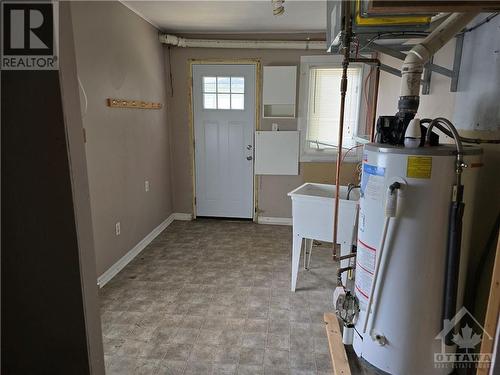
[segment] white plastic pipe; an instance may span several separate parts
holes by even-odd
[[[160,42],[165,44],[179,47],[194,48],[214,48],[237,49],[285,49],[308,50],[326,50],[326,42],[322,41],[287,41],[265,40],[233,40],[211,39],[192,39],[179,37],[169,34],[160,33],[159,38]]]
[[[370,290],[366,313],[366,316],[363,327],[363,333],[366,333],[370,316],[371,314],[372,322],[375,320],[378,295],[380,291],[379,281],[384,273],[384,268],[386,264],[389,250],[385,250],[386,239],[391,217],[397,217],[398,194],[400,190],[405,185],[398,181],[394,181],[395,184],[397,182],[401,185],[395,189],[388,188],[386,198],[384,213],[385,219],[381,238],[378,253],[377,253],[373,279]],[[374,310],[372,313],[372,304]]]
[[[382,262],[382,259],[384,255],[384,250],[386,238],[390,220],[390,217],[385,217],[382,235],[377,256],[376,261],[374,272],[374,276],[372,282],[370,290],[369,298],[366,311],[366,316],[363,327],[363,334],[366,333],[368,323],[373,302],[375,300],[374,295],[378,279],[379,269]]]
[[[440,25],[427,36],[423,41],[412,48],[405,59],[401,69],[402,77],[400,93],[400,97],[409,96],[419,96],[421,76],[423,72],[424,64],[428,62],[430,58],[459,32],[474,18],[480,13],[478,12],[470,12],[466,13],[453,13]]]

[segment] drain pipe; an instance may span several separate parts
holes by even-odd
[[[410,120],[414,117],[418,109],[419,104],[420,84],[424,66],[434,54],[448,42],[474,18],[480,13],[478,12],[469,12],[467,13],[453,13],[440,25],[426,37],[423,41],[412,48],[407,55],[401,69],[402,76],[400,94],[398,105],[398,117]]]
[[[326,41],[298,41],[262,40],[251,40],[199,39],[195,39],[178,37],[172,34],[160,33],[159,35],[159,39],[161,43],[172,46],[188,48],[212,48],[235,49],[284,49],[307,50],[326,50]]]

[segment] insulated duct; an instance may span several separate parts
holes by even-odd
[[[470,12],[466,13],[453,13],[440,25],[426,37],[423,41],[412,48],[407,55],[401,68],[402,77],[400,95],[398,106],[399,117],[404,117],[408,115],[413,118],[418,109],[419,104],[420,84],[422,74],[425,65],[433,55],[449,41],[459,32],[474,18],[480,13],[478,12]]]
[[[209,39],[194,39],[178,37],[170,34],[160,33],[159,35],[159,39],[161,43],[173,46],[189,48],[214,48],[237,49],[277,49],[312,50],[321,50],[326,51],[326,41],[296,41],[258,40],[239,40]]]

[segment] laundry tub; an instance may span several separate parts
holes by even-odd
[[[292,200],[293,241],[292,250],[292,269],[291,290],[295,292],[303,240],[305,240],[305,253],[311,254],[313,240],[333,242],[334,205],[336,189],[335,185],[312,183],[305,183],[287,194]],[[356,242],[357,214],[359,195],[359,189],[352,189],[347,200],[348,186],[340,186],[339,215],[337,241],[341,248],[341,255],[348,255],[351,251],[351,246]],[[342,260],[339,266],[344,267],[348,265],[348,260]],[[308,264],[309,260],[304,259],[304,264]]]

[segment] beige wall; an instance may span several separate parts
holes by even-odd
[[[174,211],[179,212],[192,213],[192,175],[189,146],[188,109],[188,59],[223,59],[260,58],[263,65],[300,65],[300,56],[307,55],[321,54],[321,51],[277,50],[211,49],[193,48],[170,48],[174,95],[169,100],[169,113],[172,126],[172,136],[175,141],[172,145],[174,165],[173,170],[173,183]],[[305,181],[304,176],[314,176],[315,181],[321,176],[333,182],[335,169],[332,163],[323,163],[315,168],[313,172],[308,173],[309,163],[302,163],[300,167],[300,174],[296,176],[261,176],[258,180],[258,208],[260,216],[273,217],[291,217],[291,202],[287,194]],[[261,129],[270,131],[272,122],[277,122],[282,130],[297,130],[297,119],[267,119],[261,118]],[[353,164],[346,164],[345,171],[345,176],[351,175],[354,168]],[[164,47],[166,59],[168,60],[169,49]],[[351,180],[347,178],[341,182],[350,182]]]
[[[71,6],[73,18],[78,75],[87,96],[88,104],[86,109],[81,91],[83,119],[87,139],[86,148],[97,269],[99,276],[131,249],[172,213],[170,169],[170,139],[166,113],[165,62],[162,46],[158,42],[156,29],[118,2],[72,2]],[[108,97],[162,102],[165,106],[160,110],[112,109],[105,106]],[[121,236],[115,236],[115,222],[121,222]],[[144,187],[146,178],[150,183],[150,191],[146,193]]]

